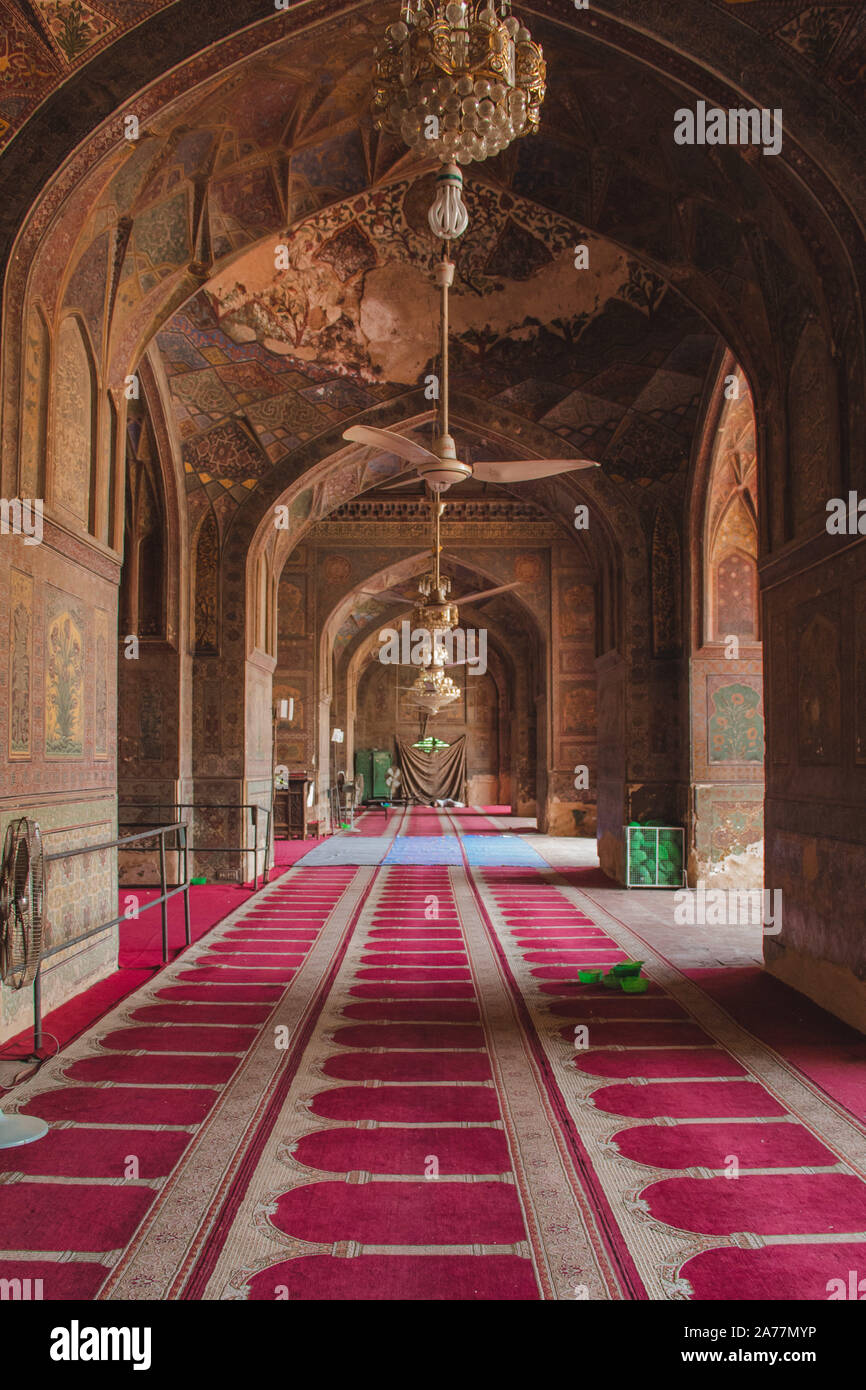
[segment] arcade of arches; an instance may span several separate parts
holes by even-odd
[[[443,563],[456,595],[513,586],[461,607],[461,625],[487,634],[486,672],[460,674],[461,699],[428,726],[448,744],[465,734],[467,803],[564,873],[579,909],[582,882],[635,932],[670,932],[672,894],[623,893],[624,827],[635,821],[684,827],[687,884],[781,891],[782,930],[759,934],[746,953],[762,983],[866,1032],[866,540],[827,530],[827,500],[866,492],[864,283],[866,22],[855,5],[598,0],[588,13],[557,0],[522,7],[549,60],[549,88],[540,133],[465,171],[469,230],[453,247],[451,430],[465,460],[588,458],[601,467],[509,486],[469,481],[445,494]],[[439,314],[427,217],[435,168],[371,125],[370,55],[396,4],[316,0],[281,11],[263,3],[91,0],[74,43],[63,40],[53,4],[0,2],[10,64],[0,72],[2,498],[44,498],[43,544],[0,536],[0,831],[22,814],[38,820],[49,852],[98,844],[177,806],[192,808],[193,870],[232,907],[240,857],[224,847],[251,835],[248,806],[271,807],[272,705],[290,697],[294,716],[276,725],[276,763],[310,778],[309,818],[331,846],[329,787],[359,751],[417,737],[417,718],[405,704],[406,669],[377,661],[381,631],[408,616],[431,554],[424,484],[394,489],[401,461],[342,438],[349,424],[372,424],[428,439]],[[47,941],[53,948],[117,914],[118,892],[157,882],[157,857],[106,852],[50,867]],[[783,151],[674,144],[674,111],[700,101],[784,109]],[[116,975],[118,928],[46,961],[42,1007],[54,1011]],[[30,993],[0,989],[0,1041],[13,1039],[30,1024]],[[682,966],[720,964],[700,947]]]

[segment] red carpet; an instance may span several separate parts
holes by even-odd
[[[525,891],[531,871],[486,870],[483,875],[493,895],[503,946],[510,940],[531,974],[545,979],[538,992],[544,1012],[573,1021],[557,1033],[564,1042],[572,1040],[575,1021],[589,1029],[589,1050],[576,1053],[573,1065],[591,1087],[587,1102],[599,1116],[656,1122],[615,1129],[611,1140],[622,1157],[638,1165],[632,1182],[645,1212],[660,1228],[683,1232],[710,1246],[736,1241],[739,1248],[712,1248],[670,1267],[675,1286],[689,1298],[827,1299],[827,1280],[860,1263],[866,1268],[866,1175],[810,1171],[838,1165],[837,1154],[803,1123],[796,1123],[783,1102],[756,1079],[748,1079],[745,1063],[717,1045],[710,1033],[690,1022],[682,1003],[662,996],[656,984],[644,995],[628,998],[577,983],[575,973],[583,957],[560,927],[571,915],[559,890],[539,883],[535,894]],[[728,1013],[862,1119],[866,1092],[866,1041],[760,972],[721,970],[688,972]],[[762,1250],[742,1248],[738,1232],[754,1232],[754,1240],[794,1241],[807,1234],[810,1242]],[[696,1169],[706,1169],[707,1177],[673,1176],[641,1184],[640,1171]],[[541,933],[549,966],[537,968]],[[559,874],[564,884],[581,882],[578,873]],[[800,1087],[805,1109],[811,1109],[808,1094]],[[739,1165],[732,1182],[732,1159]]]
[[[353,1240],[363,1243],[397,1245],[508,1244],[521,1239],[525,1230],[516,1193],[507,1185],[492,1182],[445,1186],[376,1182],[359,1187],[333,1182],[318,1182],[279,1197],[273,1223],[279,1229],[298,1238],[312,1241]]]
[[[688,1278],[696,1299],[793,1300],[827,1300],[832,1280],[841,1280],[850,1289],[850,1271],[855,1270],[855,1284],[862,1276],[866,1247],[862,1242],[815,1246],[779,1247],[748,1251],[717,1249],[697,1256],[688,1263]],[[858,1297],[862,1299],[866,1286],[860,1285]]]
[[[160,907],[141,908],[159,897],[159,889],[122,886],[119,895],[119,913],[126,913],[130,896],[138,898],[140,917],[127,919],[119,926],[118,969],[106,979],[83,991],[76,998],[46,1014],[43,1020],[48,1055],[65,1046],[107,1013],[121,1000],[140,988],[152,973],[163,967]],[[190,920],[192,941],[196,942],[229,914],[253,897],[250,886],[214,885],[194,885],[190,890]],[[169,959],[176,957],[185,947],[183,894],[170,898],[167,904]],[[321,841],[277,840],[274,845],[275,865],[270,877],[272,881]],[[32,1028],[13,1037],[0,1047],[0,1057],[27,1057],[33,1049]]]
[[[63,1064],[63,1087],[34,1082],[38,1093],[21,1108],[55,1123],[74,1124],[72,1129],[52,1129],[45,1141],[0,1153],[0,1173],[22,1172],[25,1180],[0,1186],[0,1229],[6,1251],[101,1252],[124,1247],[157,1193],[148,1180],[169,1175],[259,1033],[274,1001],[282,995],[285,970],[281,948],[261,943],[256,959],[277,964],[268,971],[269,986],[253,988],[237,981],[233,952],[213,953],[210,970],[177,970],[176,978],[207,975],[213,985],[156,987],[153,998],[164,1003],[137,1002],[130,1010],[125,1026],[103,1028],[98,1042],[105,1056],[87,1056]],[[45,1277],[45,1297],[91,1297],[96,1289],[90,1263],[51,1267]],[[75,1203],[68,1202],[70,1189],[50,1183],[28,1184],[26,1175],[75,1176]],[[353,875],[349,870],[329,877],[327,899],[333,905]],[[313,896],[312,870],[295,876],[296,892],[306,902]],[[138,1170],[123,1186],[101,1186],[97,1179],[125,1177],[132,1156]],[[291,958],[300,964],[316,933],[306,929]],[[0,1277],[22,1262],[0,1260]],[[329,915],[325,909],[314,919],[323,924]],[[62,1282],[53,1278],[58,1268],[66,1270]],[[120,971],[120,977],[142,972]]]
[[[866,1121],[866,1038],[861,1034],[778,980],[756,968],[693,970],[685,972],[741,1024],[807,1075],[830,1096],[862,1121]]]
[[[804,1128],[789,1123],[765,1125],[724,1122],[716,1124],[698,1124],[662,1130],[656,1126],[638,1126],[619,1132],[616,1145],[622,1154],[648,1166],[677,1169],[698,1165],[714,1169],[724,1169],[729,1162],[729,1156],[734,1153],[742,1167],[793,1167],[824,1166],[835,1162],[835,1156]]]
[[[595,1299],[827,1299],[828,1281],[866,1267],[866,1171],[863,1164],[866,1042],[757,972],[678,972],[574,888],[580,874],[519,868],[373,867],[305,868],[303,858],[263,895],[244,900],[233,921],[203,932],[218,897],[209,898],[196,945],[161,973],[141,975],[134,999],[104,993],[101,1021],[4,1103],[47,1118],[53,1127],[43,1142],[0,1154],[0,1278],[43,1278],[45,1298],[521,1300],[572,1299],[579,1284]],[[629,958],[644,949],[651,982],[646,994],[630,996],[577,982],[584,964]],[[479,819],[415,809],[397,823],[411,834],[474,833]],[[87,1026],[82,1005],[68,1026]]]
[[[438,1129],[430,1127],[422,1131],[396,1128],[372,1130],[330,1130],[304,1136],[294,1148],[294,1157],[311,1168],[343,1173],[351,1170],[351,1165],[361,1161],[364,1171],[381,1174],[414,1174],[423,1171],[428,1153],[435,1149],[440,1173],[486,1174],[507,1171],[510,1162],[504,1134],[494,1129]]]
[[[526,1260],[505,1256],[487,1257],[483,1262],[473,1257],[429,1256],[422,1260],[398,1256],[366,1256],[343,1262],[335,1269],[333,1260],[327,1255],[300,1259],[274,1267],[250,1280],[249,1298],[273,1300],[277,1292],[294,1300],[390,1300],[413,1301],[460,1300],[528,1300],[537,1297],[534,1278]]]
[[[575,1064],[578,1069],[596,1076],[693,1079],[704,1076],[727,1077],[744,1073],[745,1067],[720,1050],[687,1048],[671,1049],[660,1047],[644,1049],[629,1047],[626,1055],[595,1049],[587,1059],[577,1058]]]

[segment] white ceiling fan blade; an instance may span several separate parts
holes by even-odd
[[[415,464],[439,463],[438,457],[421,445],[409,440],[393,431],[361,425],[355,425],[343,432],[344,439],[384,450]]]
[[[521,586],[521,581],[510,582],[496,587],[459,596],[454,601],[460,604],[472,601],[478,601],[503,592],[509,591]]]
[[[362,590],[357,591],[366,598],[371,598],[379,601],[391,603],[400,604],[408,608],[414,601],[389,590],[378,591]]]
[[[567,472],[599,467],[598,463],[587,460],[561,460],[545,459],[479,463],[473,464],[473,477],[481,482],[508,483],[530,481]]]
[[[420,475],[413,472],[410,476],[390,486],[380,489],[384,492],[393,492],[401,490],[411,486],[417,486],[421,481]]]

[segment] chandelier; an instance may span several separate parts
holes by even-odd
[[[408,689],[407,700],[429,716],[437,714],[442,707],[449,705],[461,697],[462,691],[445,672],[444,667],[448,658],[447,649],[442,643],[442,636],[458,625],[459,613],[457,606],[448,599],[451,581],[440,571],[441,541],[440,523],[445,504],[437,495],[431,498],[433,570],[419,581],[419,601],[412,610],[411,621],[413,631],[426,630],[431,640],[430,662]]]
[[[374,127],[400,135],[417,153],[449,163],[465,164],[499,154],[517,137],[537,131],[545,92],[546,68],[541,48],[512,13],[510,0],[501,0],[498,16],[491,0],[402,0],[401,19],[387,29],[383,45],[376,50],[373,108]]]
[[[413,629],[426,629],[433,639],[434,663],[441,648],[436,636],[457,627],[459,622],[459,611],[456,604],[449,600],[451,585],[450,578],[441,574],[441,519],[446,503],[438,495],[430,499],[432,528],[431,543],[432,570],[418,581],[419,599],[412,611],[410,619]]]
[[[441,665],[435,664],[421,673],[409,689],[406,697],[408,702],[429,715],[436,715],[440,709],[461,698],[462,691],[445,672]]]

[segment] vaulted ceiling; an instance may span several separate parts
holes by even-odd
[[[50,206],[23,236],[6,299],[24,295],[23,269],[53,216],[58,242],[34,261],[27,291],[49,324],[71,310],[85,319],[103,380],[117,389],[147,349],[162,362],[194,517],[212,507],[224,532],[240,509],[267,508],[287,482],[339,448],[345,422],[359,417],[396,426],[430,413],[422,383],[435,364],[436,304],[429,274],[435,248],[425,223],[433,167],[372,130],[368,104],[372,51],[394,4],[306,4],[266,21],[238,0],[234,12],[250,26],[182,63],[125,106],[141,123],[138,141],[124,140],[121,114],[74,157],[55,179]],[[527,13],[549,59],[549,89],[540,133],[468,172],[469,232],[459,247],[454,303],[454,405],[461,445],[470,457],[563,454],[593,458],[637,506],[682,498],[700,400],[718,349],[727,341],[760,390],[791,354],[807,317],[822,318],[841,343],[860,311],[845,288],[843,258],[825,250],[832,237],[856,239],[853,223],[801,151],[776,161],[755,149],[677,146],[672,137],[675,110],[694,95],[695,68],[634,29],[629,53],[600,40],[614,2],[559,23],[541,2]],[[727,35],[769,34],[780,64],[833,87],[837,103],[856,101],[858,45],[865,30],[855,6],[701,1],[701,15]],[[135,47],[161,18],[158,4],[83,4],[73,44],[53,0],[28,0],[13,24],[9,0],[0,0],[14,51],[44,51],[45,83],[88,76],[88,55],[113,54],[118,88]],[[192,40],[188,4],[166,10],[162,59]],[[345,485],[365,489],[396,472],[394,459],[365,455]],[[216,0],[199,17],[202,43],[210,24],[229,34],[231,7]],[[24,69],[17,58],[0,71],[0,103]],[[286,246],[289,269],[275,270],[275,246]],[[589,269],[575,268],[576,246],[588,247]],[[27,124],[7,155],[25,150]],[[335,486],[331,505],[353,494]],[[768,94],[777,69],[766,66]]]
[[[177,0],[78,0],[76,15],[64,0],[0,0],[0,31],[3,35],[4,50],[0,71],[0,149],[11,141],[45,97],[145,22],[158,18],[168,21],[159,36],[171,33],[172,22],[182,23]],[[717,10],[734,13],[743,26],[773,40],[782,53],[794,54],[804,65],[819,71],[829,85],[855,108],[866,88],[866,28],[861,5],[855,0],[827,0],[810,4],[803,0],[708,0]],[[234,4],[238,24],[251,22],[255,15],[244,16],[242,6]],[[206,8],[218,12],[222,6],[216,0]],[[282,16],[275,14],[271,21],[278,24]],[[328,8],[313,3],[307,9]]]
[[[432,180],[422,176],[330,205],[287,237],[291,271],[274,270],[274,242],[259,245],[233,263],[175,315],[157,339],[170,382],[189,486],[219,500],[229,493],[238,501],[274,466],[317,434],[404,395],[410,417],[418,389],[435,367],[438,305],[429,270],[434,244],[425,225]],[[470,230],[457,249],[458,272],[452,303],[454,396],[484,401],[506,436],[524,416],[550,435],[549,450],[598,460],[612,478],[644,488],[672,482],[686,467],[701,393],[716,339],[705,321],[658,277],[623,251],[511,192],[475,182],[469,175]],[[497,454],[481,435],[463,433],[462,445],[474,459]],[[575,269],[574,252],[577,243],[588,247],[589,270]]]

